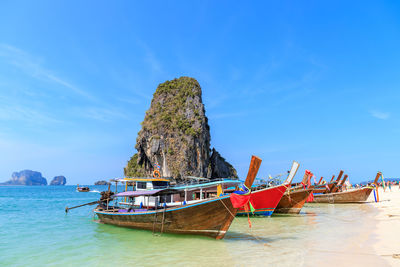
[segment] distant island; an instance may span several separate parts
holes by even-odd
[[[50,185],[59,186],[64,186],[66,183],[66,178],[63,176],[55,176],[50,183]]]
[[[110,183],[106,181],[102,180],[95,182],[94,185],[109,185]]]
[[[0,185],[11,185],[32,186],[45,186],[48,184],[47,179],[42,176],[41,172],[29,170],[23,170],[21,171],[12,173],[12,175],[11,179],[3,183],[0,183]],[[51,185],[65,185],[66,183],[66,178],[63,176],[58,176],[54,177],[50,184]]]

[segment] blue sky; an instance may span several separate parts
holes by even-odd
[[[236,167],[240,176],[245,177],[251,155],[255,154],[263,159],[259,177],[286,172],[293,160],[299,161],[301,165],[297,181],[307,168],[319,176],[330,177],[343,168],[353,182],[370,179],[380,170],[388,177],[399,177],[400,147],[400,5],[395,1],[254,1],[250,3],[240,1],[62,1],[1,1],[0,7],[0,182],[9,179],[12,172],[27,169],[40,171],[48,180],[57,175],[66,175],[69,184],[86,183],[122,176],[125,164],[134,152],[135,139],[145,112],[149,108],[152,95],[159,83],[181,76],[190,76],[198,79],[203,91],[203,100],[211,129],[212,145]]]

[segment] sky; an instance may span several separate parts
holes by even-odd
[[[236,168],[240,177],[246,177],[251,154],[263,158],[258,177],[287,172],[293,160],[300,162],[300,168],[295,180],[300,180],[305,170],[311,170],[316,176],[328,179],[343,169],[352,183],[373,179],[379,170],[386,177],[399,177],[400,147],[400,6],[397,1],[100,1],[0,1],[0,182],[8,180],[13,172],[28,169],[39,171],[50,181],[54,176],[65,175],[69,184],[91,184],[95,181],[123,176],[123,168],[135,151],[136,136],[157,85],[165,81],[184,76],[196,77],[202,87],[204,103],[211,130],[211,145]]]

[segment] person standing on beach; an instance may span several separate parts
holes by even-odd
[[[388,187],[391,192],[391,183],[392,182],[388,181]]]

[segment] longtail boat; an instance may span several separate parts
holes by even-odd
[[[300,185],[301,186],[297,186],[289,188],[282,197],[275,210],[275,213],[286,214],[298,214],[301,210],[309,196],[313,192],[313,188],[304,188]],[[306,172],[301,183],[306,185],[306,181],[310,179],[312,175],[311,172]],[[298,162],[293,162],[295,163],[296,173],[299,166]],[[293,175],[288,182],[290,185],[295,175]]]
[[[311,188],[305,189],[293,188],[289,188],[285,193],[275,209],[275,213],[284,214],[296,214],[300,213],[301,210],[309,196],[313,191],[313,189]]]
[[[300,164],[294,161],[288,176],[286,180],[283,184],[277,186],[262,188],[251,192],[250,201],[253,207],[252,214],[257,215],[267,216],[271,216],[275,212],[277,207],[280,202],[297,171]],[[247,215],[248,213],[243,206],[238,211],[237,215]]]
[[[130,208],[122,208],[117,205],[109,205],[109,198],[105,201],[101,201],[94,211],[101,223],[139,229],[152,230],[153,232],[202,235],[212,237],[218,239],[222,239],[229,228],[238,210],[233,207],[229,195],[224,195],[206,199],[191,204],[183,203],[178,206],[169,207],[165,204],[159,208],[157,204],[155,207]],[[175,189],[155,189],[157,190],[135,191],[118,193],[111,198],[115,199],[119,197],[126,198],[133,198],[143,196],[157,198],[183,192]],[[245,183],[248,188],[252,185],[262,160],[257,157],[253,156],[251,160],[249,171]]]
[[[222,194],[234,191],[235,187],[242,183],[241,181],[228,179],[213,179],[210,183],[210,179],[194,177],[197,181],[196,182],[184,183],[177,185],[171,186],[170,179],[166,178],[151,177],[145,178],[126,178],[114,179],[110,181],[116,183],[116,191],[118,188],[117,184],[121,183],[125,185],[125,191],[142,191],[158,189],[174,189],[178,193],[163,195],[159,198],[153,197],[149,197],[145,195],[136,195],[133,200],[128,198],[131,196],[125,196],[123,201],[117,202],[120,204],[138,208],[139,207],[153,208],[160,203],[164,203],[169,206],[178,206],[185,202],[189,204],[195,203],[208,198],[219,196]]]
[[[285,192],[287,188],[287,185],[283,184],[277,186],[269,187],[251,192],[250,200],[252,205],[254,209],[252,212],[253,215],[271,216],[282,197]],[[248,211],[244,207],[240,207],[237,213],[238,216],[248,215]]]
[[[333,175],[329,183],[325,184],[320,184],[314,187],[313,194],[324,193],[328,193],[332,191],[338,183],[340,180],[344,172],[345,171],[341,170],[336,181],[334,181],[335,175]]]
[[[317,194],[314,195],[314,203],[361,203],[366,201],[374,188],[375,187],[369,186],[365,186],[367,187],[346,190],[346,191],[335,192],[331,193]],[[382,173],[378,172],[375,179],[374,184],[376,184],[381,174]],[[339,190],[341,189],[339,186]]]
[[[80,187],[78,183],[77,187],[77,191],[80,192],[89,192],[90,190],[90,188],[88,187]]]

